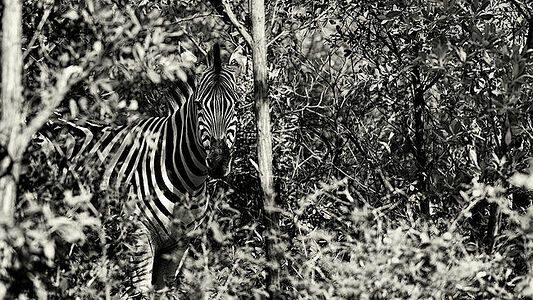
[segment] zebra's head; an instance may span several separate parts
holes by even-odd
[[[236,99],[237,95],[235,87],[235,78],[232,72],[222,66],[219,47],[217,43],[213,48],[213,65],[206,70],[198,83],[195,100],[198,108],[198,123],[201,142],[206,152],[206,162],[209,175],[214,178],[221,178],[227,175],[231,170],[232,150],[235,141],[237,118],[235,111]]]

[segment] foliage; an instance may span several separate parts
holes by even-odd
[[[337,204],[344,213],[332,216],[337,230],[312,227],[305,225],[301,227],[293,245],[294,254],[286,258],[291,262],[294,275],[288,278],[295,291],[286,298],[313,299],[321,298],[330,299],[426,299],[430,298],[443,299],[516,299],[517,295],[527,296],[531,293],[529,286],[531,275],[517,274],[523,263],[531,259],[524,254],[531,253],[530,244],[531,235],[530,231],[531,209],[526,215],[518,217],[515,228],[506,233],[508,237],[521,237],[516,240],[501,241],[496,252],[488,255],[464,242],[466,238],[457,232],[439,229],[437,226],[420,223],[414,226],[404,223],[397,226],[385,221],[379,209],[373,209],[367,206],[360,208],[354,207],[354,202],[342,202],[335,196],[346,191],[338,184],[322,187],[321,192],[311,195],[301,202],[304,207],[313,205],[320,194],[330,195],[323,201]],[[483,193],[494,191],[495,187],[483,187]],[[302,252],[306,259],[302,260]],[[471,193],[477,193],[472,188]]]
[[[25,61],[24,95],[32,114],[42,108],[45,93],[53,93],[58,74],[70,66],[82,66],[87,74],[72,86],[57,112],[63,118],[82,123],[88,120],[101,124],[122,125],[144,116],[165,114],[174,100],[172,92],[186,72],[197,73],[205,66],[204,54],[214,40],[224,41],[226,59],[230,55],[244,66],[238,78],[240,123],[232,175],[227,179],[210,183],[211,213],[200,229],[190,234],[194,241],[175,285],[159,294],[162,298],[199,299],[238,299],[265,296],[266,267],[273,265],[282,271],[281,299],[533,299],[533,173],[530,162],[533,136],[531,74],[531,59],[526,46],[530,23],[523,11],[533,10],[527,2],[495,0],[455,1],[273,1],[268,8],[269,43],[269,79],[272,110],[275,173],[281,219],[278,233],[265,230],[255,159],[256,135],[253,112],[251,60],[243,38],[205,1],[122,1],[88,0],[82,1],[24,1],[24,48],[41,27]],[[61,170],[61,157],[48,156],[38,142],[27,151],[15,225],[0,227],[0,298],[104,298],[124,292],[137,226],[131,212],[134,203],[98,190],[99,170],[67,179]],[[265,261],[264,237],[275,237],[280,261]],[[249,23],[245,2],[231,2],[236,16],[247,27]],[[501,213],[495,237],[489,238],[494,206]],[[425,200],[431,204],[430,216],[425,216],[419,206]],[[63,132],[56,139],[65,143],[70,138]],[[51,14],[39,25],[48,9]]]

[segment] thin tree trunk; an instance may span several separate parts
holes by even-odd
[[[423,216],[429,217],[430,211],[430,203],[427,193],[427,159],[424,146],[424,133],[423,112],[425,104],[424,93],[424,89],[421,84],[419,68],[415,67],[413,77],[414,96],[413,100],[415,133],[415,156],[418,176],[417,177],[417,187],[422,196],[420,203],[420,211]]]
[[[258,164],[262,189],[264,196],[263,204],[266,220],[267,229],[271,234],[267,234],[266,243],[266,253],[269,264],[269,268],[266,282],[270,295],[271,300],[277,298],[277,294],[280,285],[279,272],[279,266],[277,266],[275,248],[275,238],[270,237],[277,231],[278,218],[277,214],[271,210],[275,205],[275,195],[273,181],[272,152],[272,139],[270,117],[270,102],[268,96],[267,69],[266,46],[264,0],[251,0],[252,38],[252,48],[254,79],[254,95],[257,121],[258,137]]]
[[[489,216],[488,226],[487,232],[488,236],[487,238],[488,240],[487,245],[488,243],[487,253],[491,253],[494,246],[496,236],[498,235],[500,221],[501,219],[501,211],[497,203],[490,203],[489,207],[490,207],[489,211],[490,215]]]
[[[13,223],[15,199],[16,201],[17,183],[20,171],[20,163],[21,151],[17,141],[21,131],[22,121],[22,63],[21,36],[22,2],[18,0],[5,0],[2,22],[3,33],[2,38],[2,81],[1,86],[2,90],[1,97],[0,143],[7,151],[9,157],[12,161],[12,165],[9,171],[0,178],[0,223],[4,222]]]

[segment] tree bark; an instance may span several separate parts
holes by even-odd
[[[425,105],[424,92],[424,88],[421,83],[420,74],[418,67],[413,70],[413,84],[414,92],[413,101],[414,115],[415,137],[415,156],[417,168],[417,188],[423,197],[420,201],[420,211],[423,216],[429,217],[430,211],[430,203],[427,193],[427,158],[424,146],[424,133],[423,112]]]
[[[5,0],[2,22],[3,33],[2,38],[2,81],[1,86],[2,90],[1,97],[0,144],[7,150],[7,155],[11,161],[11,169],[0,178],[0,223],[12,223],[17,190],[17,183],[20,173],[20,160],[22,153],[16,139],[20,136],[23,119],[22,110],[22,53],[21,49],[22,15],[22,2],[18,0]]]
[[[278,222],[278,216],[272,209],[275,205],[275,196],[273,181],[272,150],[272,140],[270,114],[269,115],[270,103],[268,96],[266,43],[264,0],[251,0],[252,38],[253,42],[252,47],[254,82],[254,97],[257,121],[258,139],[258,163],[260,179],[263,192],[263,204],[265,215],[265,223],[270,234],[267,234],[266,243],[266,253],[269,264],[269,269],[267,274],[266,283],[271,299],[276,299],[280,284],[279,273],[279,267],[277,264],[275,247],[276,239],[272,237],[276,233]]]

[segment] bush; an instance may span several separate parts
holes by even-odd
[[[528,168],[533,132],[531,121],[531,57],[527,53],[530,20],[522,12],[531,6],[524,1],[426,1],[308,2],[275,1],[268,11],[271,40],[268,63],[277,197],[280,218],[277,230],[266,229],[262,193],[256,168],[256,132],[253,110],[253,83],[250,52],[234,27],[215,15],[213,7],[201,1],[86,1],[25,1],[23,33],[28,43],[49,8],[51,12],[25,62],[24,94],[31,115],[42,109],[46,96],[53,94],[61,73],[71,66],[82,66],[86,72],[74,83],[57,111],[62,118],[83,124],[89,120],[101,125],[122,126],[144,116],[165,115],[175,100],[174,88],[189,73],[198,73],[205,65],[202,51],[216,40],[226,41],[223,56],[233,55],[244,64],[237,83],[241,96],[238,102],[239,123],[233,174],[227,179],[209,183],[211,213],[198,230],[189,234],[192,242],[176,283],[157,295],[164,299],[245,299],[266,296],[267,268],[280,269],[281,283],[278,293],[282,299],[533,299],[533,265],[533,179]],[[37,142],[26,152],[24,173],[20,181],[16,224],[0,226],[0,298],[97,299],[121,295],[127,287],[138,223],[131,213],[135,203],[124,201],[124,196],[99,191],[99,169],[77,174],[63,173],[64,159]],[[266,261],[265,240],[276,240],[277,261]],[[238,19],[248,26],[245,2],[231,2]],[[62,147],[73,142],[73,137],[65,131],[52,136]],[[420,203],[431,203],[429,215],[422,213]]]

